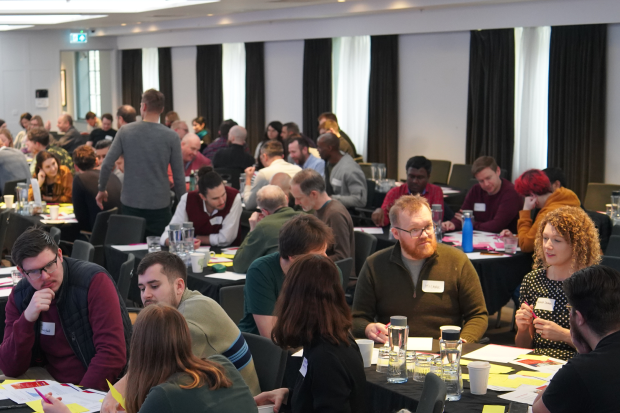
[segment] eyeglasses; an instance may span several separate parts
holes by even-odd
[[[572,305],[567,303],[566,306],[566,307],[570,313],[572,311],[573,307]]]
[[[398,227],[393,227],[396,229],[405,232],[409,234],[411,238],[417,238],[421,236],[423,231],[428,235],[432,234],[434,231],[434,224],[430,224],[424,228],[420,229],[416,229],[416,228],[410,230],[406,230]]]
[[[23,270],[23,271],[28,277],[34,280],[38,279],[42,276],[42,272],[45,271],[48,275],[54,273],[57,269],[57,263],[58,255],[56,254],[55,258],[43,267],[39,269],[27,270],[29,271]]]

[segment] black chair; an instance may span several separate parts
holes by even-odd
[[[127,304],[128,296],[131,280],[133,276],[133,272],[135,263],[135,256],[130,253],[127,260],[122,264],[120,270],[117,285],[120,295],[125,301]]]
[[[93,227],[92,232],[82,232],[82,235],[85,235],[87,239],[91,244],[96,246],[105,244],[104,243],[108,227],[108,223],[110,216],[118,214],[118,208],[112,208],[111,210],[103,211],[98,213]]]
[[[244,314],[244,285],[236,285],[234,286],[228,286],[220,288],[219,297],[219,304],[233,321],[238,325]]]
[[[366,261],[366,259],[376,251],[377,239],[376,237],[370,234],[359,231],[354,231],[355,247],[355,274],[359,277],[362,267]]]
[[[11,195],[16,196],[16,187],[18,183],[26,182],[26,179],[22,179],[20,180],[9,181],[5,182],[3,190],[2,195]]]
[[[60,245],[61,230],[59,228],[55,227],[51,227],[49,231],[49,232],[53,239],[56,244],[56,245]]]
[[[11,209],[7,209],[0,213],[0,259],[3,259],[4,257],[3,253],[6,240],[6,236],[8,231],[10,215]]]
[[[620,224],[615,224],[617,225],[613,225],[611,235],[615,235],[620,236]]]
[[[415,413],[442,413],[444,410],[446,395],[447,391],[445,382],[435,374],[428,373],[426,376],[421,396]]]
[[[371,216],[375,209],[382,205],[375,205],[374,203],[376,191],[376,185],[375,181],[367,179],[367,201],[365,207],[357,207],[353,209],[348,209],[351,216],[355,225],[364,223],[367,224],[374,225],[372,221]]]
[[[432,166],[429,181],[434,184],[446,185],[448,182],[448,180],[452,163],[451,161],[441,160],[431,160]]]
[[[354,263],[352,258],[349,257],[335,262],[336,265],[338,266],[342,273],[343,278],[342,279],[343,290],[346,290]]]
[[[602,258],[601,265],[603,265],[614,269],[620,271],[620,257],[607,256],[603,256]]]
[[[260,386],[262,392],[274,390],[281,387],[286,367],[288,352],[275,345],[271,340],[258,335],[242,332],[244,338],[252,355]]]
[[[616,257],[620,257],[620,236],[616,235],[612,235],[609,240],[609,242],[605,251],[605,255],[608,256]]]
[[[124,215],[111,215],[108,222],[108,227],[103,245],[127,245],[141,243],[145,240],[146,221],[144,218]]]
[[[234,188],[238,190],[240,189],[240,181],[239,179],[242,172],[244,172],[239,169],[231,168],[216,168],[215,171],[216,172]]]
[[[606,250],[612,231],[612,222],[608,215],[599,213],[598,212],[585,210],[585,211],[592,220],[599,234],[600,245],[602,252]]]
[[[467,190],[473,186],[472,183],[475,183],[475,180],[472,181],[471,165],[461,164],[452,164],[452,171],[448,182],[448,186],[454,189]]]
[[[75,240],[73,244],[73,250],[72,248],[71,258],[79,259],[84,261],[93,262],[95,253],[95,247],[91,244],[87,242],[79,240]]]

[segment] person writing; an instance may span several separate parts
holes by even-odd
[[[592,221],[582,209],[573,207],[562,207],[546,215],[540,223],[535,243],[534,270],[525,276],[520,291],[520,308],[516,313],[515,321],[518,329],[514,342],[518,347],[534,349],[536,354],[567,360],[575,355],[575,348],[571,338],[569,327],[569,314],[566,297],[562,290],[563,281],[569,278],[574,272],[599,263],[602,255],[597,231]]]
[[[72,202],[73,175],[67,166],[61,165],[57,157],[52,153],[45,151],[40,151],[36,157],[36,162],[35,173],[32,177],[37,179],[41,192],[41,197],[43,201],[59,203],[68,203]],[[31,187],[29,191],[29,200],[34,201],[34,195]]]

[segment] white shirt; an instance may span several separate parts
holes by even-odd
[[[296,165],[287,162],[283,159],[277,159],[271,163],[269,167],[265,167],[257,172],[251,187],[246,185],[244,189],[244,198],[245,208],[249,210],[257,209],[256,195],[260,188],[269,184],[272,177],[278,173],[282,172],[288,174],[291,178],[298,172],[302,170],[302,168]]]
[[[240,194],[237,194],[229,212],[222,222],[222,227],[219,232],[209,235],[209,242],[211,246],[228,246],[237,238],[242,210]],[[173,217],[169,224],[182,224],[189,221],[188,215],[186,210],[187,198],[187,192],[180,199]],[[160,239],[160,244],[163,246],[168,238],[168,234],[169,226],[166,227]],[[210,215],[212,217],[219,212],[216,208]],[[204,200],[203,202],[203,211],[208,214]]]

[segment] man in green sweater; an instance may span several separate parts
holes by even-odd
[[[353,305],[353,333],[355,337],[365,337],[381,343],[387,340],[387,329],[385,325],[393,315],[407,316],[410,336],[439,338],[439,326],[448,325],[462,326],[461,337],[465,342],[475,342],[481,339],[488,326],[488,314],[479,278],[468,257],[458,249],[436,242],[431,211],[427,201],[422,196],[402,196],[390,210],[391,231],[398,242],[392,247],[380,251],[370,256],[362,269],[356,288]]]

